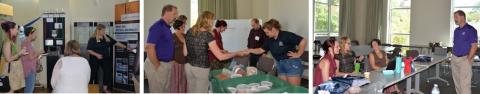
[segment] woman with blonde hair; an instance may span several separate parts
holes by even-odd
[[[187,76],[188,90],[187,92],[196,93],[208,93],[208,86],[209,82],[208,78],[210,69],[210,63],[208,63],[208,53],[209,49],[219,60],[224,60],[229,59],[235,56],[243,56],[249,53],[243,52],[237,52],[229,53],[231,52],[223,53],[217,45],[213,38],[212,34],[210,32],[212,29],[214,17],[214,13],[207,11],[203,11],[199,17],[195,25],[187,32],[185,40],[186,44],[186,48],[187,52],[185,70]]]
[[[64,51],[65,57],[60,58],[55,65],[52,74],[51,84],[53,89],[54,94],[55,93],[87,93],[88,91],[88,85],[90,78],[91,71],[90,68],[88,61],[84,58],[80,56],[80,47],[79,43],[75,40],[70,40],[67,44]]]
[[[359,56],[357,59],[355,52],[351,50],[351,42],[349,38],[347,37],[342,37],[340,41],[340,51],[338,55],[336,57],[339,61],[339,72],[344,73],[353,73],[354,71],[354,64],[356,61],[360,61],[363,60],[364,57],[363,56]]]
[[[98,70],[97,63],[103,71],[103,83],[102,92],[104,92],[108,93],[113,85],[113,46],[116,46],[121,48],[125,48],[130,51],[131,49],[132,48],[127,48],[127,46],[117,41],[105,33],[105,26],[99,23],[96,27],[96,31],[95,31],[93,36],[89,39],[87,47],[88,52],[90,56],[90,60],[92,63],[94,71],[96,71],[97,68]]]

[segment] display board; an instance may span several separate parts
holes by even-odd
[[[43,13],[42,17],[43,21],[43,40],[44,52],[49,53],[46,57],[47,61],[47,87],[49,91],[53,89],[51,85],[51,79],[53,70],[56,63],[63,53],[64,52],[65,38],[65,13],[63,12],[50,12],[48,13]]]
[[[135,92],[135,86],[132,77],[138,78],[139,72],[139,66],[137,66],[139,62],[139,55],[137,51],[139,50],[139,38],[140,40],[139,25],[140,20],[139,13],[139,3],[137,0],[136,2],[132,2],[121,4],[117,4],[115,7],[115,29],[114,36],[117,41],[121,43],[126,44],[128,48],[135,48],[135,51],[128,51],[126,49],[115,47],[114,64],[114,88],[120,90],[128,92]]]

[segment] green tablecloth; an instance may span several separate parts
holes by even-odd
[[[305,88],[297,86],[294,86],[285,81],[281,80],[277,77],[267,74],[260,72],[256,75],[243,77],[229,79],[225,80],[221,80],[215,77],[217,75],[223,72],[222,71],[221,69],[219,70],[214,70],[210,72],[210,80],[212,84],[212,91],[215,93],[230,93],[230,91],[228,91],[227,87],[235,87],[239,84],[241,84],[260,83],[262,81],[269,81],[273,83],[273,85],[270,90],[264,91],[261,92],[264,93],[281,93],[285,92],[294,93],[308,93],[308,90]]]

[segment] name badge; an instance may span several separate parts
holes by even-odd
[[[259,36],[255,36],[255,40],[258,41],[259,41],[260,37]]]
[[[279,46],[284,46],[283,42],[281,40],[279,43]]]

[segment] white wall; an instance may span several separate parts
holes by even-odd
[[[448,43],[447,45],[451,42],[449,38],[450,38],[450,30],[451,13],[452,15],[451,8],[451,0],[412,0],[411,3],[411,29],[410,44],[413,45],[428,45],[429,42],[437,42]]]
[[[148,36],[148,31],[151,25],[152,25],[157,21],[161,19],[161,14],[163,6],[167,5],[168,4],[175,5],[177,8],[178,14],[187,16],[189,21],[187,21],[187,25],[185,26],[190,26],[189,23],[192,18],[190,14],[190,0],[143,0],[144,4],[144,16],[144,33],[145,37],[143,38],[145,41],[145,43]]]
[[[312,44],[308,39],[308,33],[309,35],[308,26],[308,0],[270,0],[268,8],[269,18],[265,20],[264,21],[264,22],[268,21],[268,19],[272,18],[279,20],[281,25],[282,25],[282,30],[293,32],[303,37],[307,40],[307,45],[305,50],[308,50],[308,44]]]

